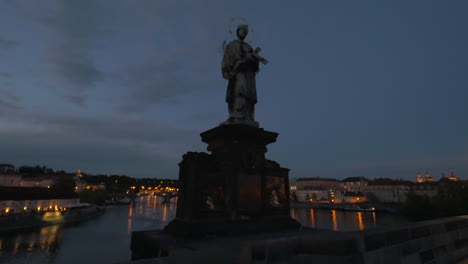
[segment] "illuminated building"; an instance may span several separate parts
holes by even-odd
[[[295,193],[298,201],[309,202],[330,202],[334,197],[336,192],[341,190],[341,185],[339,181],[335,179],[329,178],[325,178],[316,177],[312,178],[300,178],[293,182],[293,183],[290,187],[291,193]]]
[[[339,181],[335,179],[331,178],[326,178],[315,177],[311,178],[300,178],[295,181],[295,184],[298,190],[301,189],[305,189],[313,187],[318,187],[326,189],[338,189],[341,187]]]
[[[291,196],[293,193],[294,195],[297,189],[296,181],[295,180],[291,180],[289,183],[290,191]]]
[[[410,190],[413,183],[409,181],[401,180],[388,179],[382,178],[384,179],[376,179],[368,183],[367,193],[371,193],[375,197],[378,202],[385,203],[402,203],[406,201],[407,195]]]
[[[0,186],[3,186],[16,187],[20,186],[22,180],[22,176],[18,174],[9,172],[10,173],[0,173]]]
[[[409,181],[404,180],[384,179],[376,179],[368,183],[368,188],[367,193],[371,193],[375,197],[378,202],[385,203],[403,203],[407,200],[407,196],[410,191],[417,195],[421,196],[434,197],[438,195],[439,191],[439,184],[436,182],[424,182],[416,183]]]
[[[21,213],[27,211],[54,211],[59,210],[66,205],[79,203],[79,197],[74,193],[61,193],[45,188],[38,188],[30,187],[26,188],[22,187],[6,187],[0,186],[0,214],[8,214]]]
[[[438,182],[425,182],[423,183],[412,184],[411,187],[411,191],[420,196],[435,197],[439,194],[439,186]]]
[[[343,192],[337,191],[334,198],[334,203],[360,203],[367,202],[367,199],[363,192],[357,191],[359,192],[345,191],[341,191]]]
[[[451,175],[447,177],[444,172],[442,172],[442,176],[440,180],[441,181],[457,181],[459,180],[455,175],[453,171],[451,171],[450,174]]]
[[[430,173],[426,171],[425,175],[424,182],[436,182],[436,179],[429,174]]]
[[[329,191],[323,188],[317,187],[308,187],[307,189],[303,189],[297,190],[296,191],[297,200],[303,202],[316,202],[323,201],[324,199],[328,201],[329,199]]]
[[[47,176],[41,177],[24,177],[23,175],[20,185],[20,187],[30,187],[47,188],[47,186],[52,186],[54,183],[56,178]]]
[[[418,172],[416,177],[416,181],[417,183],[421,183],[424,182],[424,181],[420,172]]]
[[[341,181],[343,189],[346,192],[364,192],[367,190],[367,186],[369,181],[370,180],[364,177],[360,176],[358,177],[348,177]]]

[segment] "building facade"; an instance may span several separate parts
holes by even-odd
[[[374,202],[387,203],[403,203],[406,201],[408,192],[411,190],[411,186],[415,183],[408,181],[403,180],[383,179],[375,179],[377,180],[369,181],[367,189],[368,197],[373,196],[377,200]]]
[[[360,192],[364,193],[367,189],[368,183],[370,180],[364,177],[360,176],[358,177],[348,177],[341,181],[342,187],[345,192]]]
[[[297,200],[301,202],[316,202],[326,200],[328,201],[330,197],[329,195],[329,191],[322,188],[315,187],[317,188],[312,188],[304,190],[297,190],[296,192]]]
[[[341,184],[338,180],[330,178],[325,178],[316,177],[312,178],[302,178],[295,180],[291,189],[296,195],[298,201],[305,202],[333,202],[336,191],[341,191]]]
[[[18,174],[14,174],[8,173],[9,174],[0,173],[0,186],[17,187],[19,187],[21,183],[22,179],[22,176]]]
[[[32,187],[45,188],[49,188],[55,183],[55,179],[51,177],[22,177],[22,180],[20,184],[20,187]]]
[[[335,196],[332,202],[335,203],[362,203],[367,202],[367,199],[364,193],[360,192],[344,191],[339,191],[337,192],[336,192]]]
[[[14,165],[8,164],[0,164],[0,174],[14,174],[16,173],[16,169]]]
[[[0,215],[9,214],[14,214],[31,212],[54,211],[60,210],[63,207],[73,204],[79,204],[79,197],[74,193],[62,193],[53,191],[49,189],[29,187],[30,188],[16,187],[0,187]]]

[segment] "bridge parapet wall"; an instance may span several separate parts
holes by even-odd
[[[132,239],[132,250],[144,259],[146,254],[138,249],[140,245],[145,247],[147,252],[154,254],[148,257],[162,256],[158,251],[169,257],[159,259],[163,261],[182,261],[190,259],[192,263],[325,263],[395,263],[399,264],[428,263],[434,264],[441,263],[453,263],[468,258],[468,216],[459,216],[428,221],[412,223],[394,228],[379,229],[351,232],[337,232],[307,228],[266,234],[248,235],[220,239],[214,238],[202,241],[188,240],[175,241],[171,239],[169,244],[168,238],[154,231],[141,232]],[[160,263],[142,261],[134,263]],[[142,236],[144,240],[138,241],[137,237]]]
[[[309,262],[322,263],[409,263],[454,263],[468,257],[468,216],[453,217],[414,223],[394,228],[370,230],[355,232],[342,232],[318,233],[304,232],[298,236],[256,241],[249,244],[250,258],[246,263],[262,263],[266,261],[270,263],[285,261],[289,261],[293,263],[305,263]]]

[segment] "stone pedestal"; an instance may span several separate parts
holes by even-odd
[[[280,167],[278,163],[266,159],[267,145],[276,141],[278,134],[253,126],[242,124],[223,124],[201,134],[202,141],[208,144],[208,150],[212,154],[189,152],[185,154],[180,165],[179,180],[181,184],[175,219],[165,227],[164,232],[180,237],[200,237],[276,231],[300,227],[299,223],[292,219],[289,214],[289,198],[288,169]]]

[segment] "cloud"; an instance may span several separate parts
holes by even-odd
[[[20,44],[20,42],[16,41],[1,39],[0,40],[0,49],[12,49],[18,47]]]
[[[5,72],[0,72],[0,78],[4,78],[5,79],[13,77],[12,76],[12,74]]]
[[[65,96],[66,100],[73,104],[80,106],[85,106],[86,102],[86,96],[82,95],[67,95],[69,96]]]
[[[126,65],[115,73],[115,80],[119,81],[121,86],[126,87],[125,91],[121,93],[118,109],[125,112],[129,111],[134,112],[142,111],[154,104],[171,101],[178,97],[188,95],[192,93],[214,89],[223,81],[219,70],[220,56],[216,51],[216,46],[219,42],[214,35],[203,39],[193,38],[182,45],[176,42],[170,49],[162,49],[155,51],[155,55],[145,58],[142,62]],[[190,30],[210,31],[202,25],[201,28],[195,28]],[[167,40],[171,42],[177,40]]]
[[[86,91],[119,86],[120,91],[114,90],[114,95],[120,98],[115,101],[118,110],[126,112],[130,111],[139,112],[152,105],[195,91],[215,87],[208,81],[220,77],[216,67],[216,75],[206,70],[212,68],[213,59],[218,67],[220,55],[216,52],[222,40],[217,33],[226,31],[222,23],[213,23],[213,20],[226,21],[222,14],[222,5],[211,3],[208,8],[203,5],[186,1],[182,7],[178,4],[166,2],[158,3],[151,1],[136,4],[128,1],[113,1],[112,6],[106,1],[64,1],[52,0],[48,5],[12,3],[27,19],[48,29],[51,33],[49,45],[49,60],[56,75],[65,81],[65,98],[75,104],[86,106]],[[145,54],[141,50],[151,51]]]
[[[443,168],[458,167],[463,168],[467,168],[466,163],[468,160],[468,156],[457,156],[453,157],[435,158],[429,157],[420,159],[408,160],[395,160],[376,162],[365,162],[346,164],[342,164],[344,165],[338,168],[345,171],[367,170],[372,169],[381,170],[398,169],[423,170],[429,169],[436,170],[442,170]]]
[[[21,109],[22,107],[17,104],[18,103],[13,102],[0,98],[0,109],[4,110],[9,109]]]
[[[152,104],[161,102],[169,98],[187,93],[191,89],[190,84],[187,79],[182,77],[184,74],[192,76],[191,72],[184,72],[185,64],[184,60],[186,56],[190,56],[191,51],[187,50],[183,50],[152,57],[143,62],[127,66],[125,69],[121,70],[119,74],[122,85],[129,87],[128,90],[123,92],[121,96],[121,104],[119,108],[124,111],[139,111]]]
[[[0,90],[0,92],[2,95],[2,97],[0,97],[0,114],[4,114],[4,111],[15,110],[23,109],[23,108],[20,104],[20,98],[14,93],[8,90]]]
[[[27,161],[34,163],[40,163],[59,168],[63,167],[72,169],[81,168],[88,168],[92,172],[113,173],[126,174],[138,177],[156,177],[159,173],[168,177],[176,177],[178,168],[177,164],[185,152],[191,150],[203,150],[197,132],[171,126],[163,121],[150,120],[142,117],[108,116],[73,116],[23,113],[14,115],[0,116],[2,127],[0,134],[0,144],[3,150],[0,154],[0,158],[11,160],[23,164]]]
[[[66,90],[66,94],[67,99],[74,98],[73,103],[79,97],[81,98],[79,104],[84,105],[83,100],[85,100],[83,92],[95,86],[96,83],[103,80],[105,76],[103,72],[98,68],[96,63],[97,57],[92,54],[95,50],[98,41],[104,36],[108,34],[107,30],[103,29],[106,19],[103,15],[105,12],[105,4],[101,1],[59,1],[53,0],[46,4],[40,3],[27,3],[17,2],[11,3],[15,10],[25,18],[36,25],[41,25],[48,30],[48,40],[47,51],[48,61],[51,65],[55,75],[60,77],[66,84],[59,86]]]
[[[428,171],[434,176],[438,177],[442,171],[449,170],[453,170],[460,175],[464,175],[468,170],[468,156],[463,155],[458,156],[440,157],[429,157],[406,160],[400,160],[396,158],[383,161],[344,162],[330,162],[325,164],[321,163],[314,164],[304,167],[301,165],[297,165],[293,178],[317,176],[337,178],[342,178],[361,175],[371,179],[378,178],[400,178],[413,180],[416,175],[417,171],[423,172]]]
[[[62,54],[57,58],[51,59],[51,63],[56,67],[57,74],[70,83],[76,85],[81,88],[86,88],[103,79],[103,73],[96,68],[94,64],[88,56],[81,56],[73,54],[66,55]]]
[[[15,132],[7,131],[0,131],[0,141],[2,148],[0,155],[1,160],[10,162],[18,166],[41,164],[57,169],[63,169],[69,171],[73,171],[79,169],[88,173],[97,174],[116,174],[120,175],[124,174],[134,177],[148,177],[177,178],[177,163],[181,158],[178,159],[155,153],[149,155],[140,151],[137,147],[130,145],[114,144],[94,142],[83,136],[78,137],[46,131],[40,132],[24,131]]]

